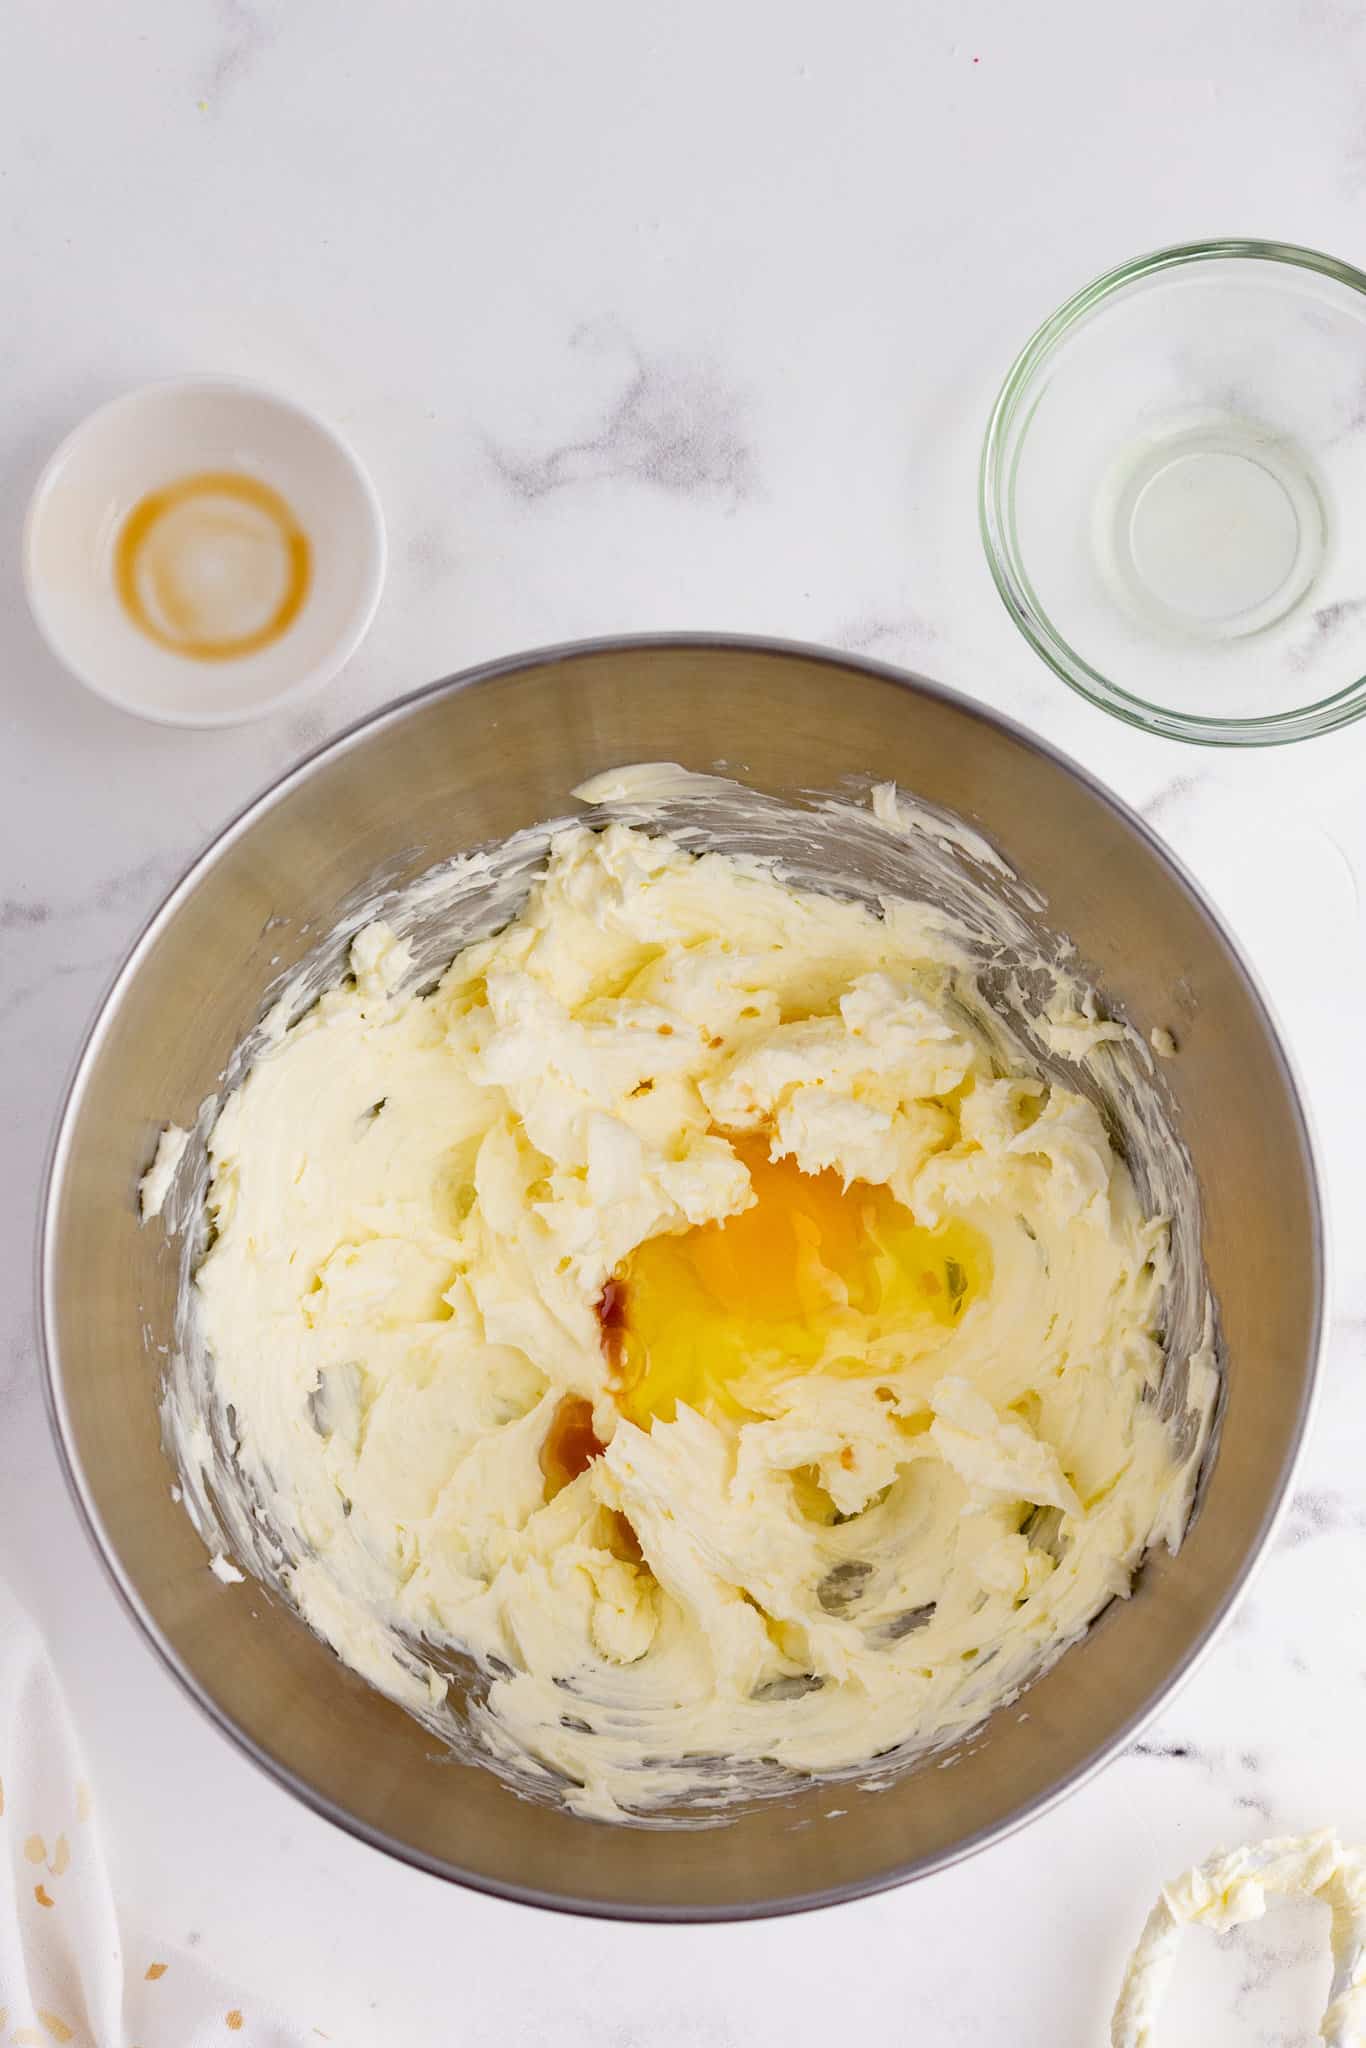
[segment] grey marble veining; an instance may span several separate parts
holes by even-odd
[[[751,495],[756,486],[757,458],[745,432],[743,403],[712,360],[669,351],[645,352],[612,322],[583,325],[570,337],[565,394],[573,395],[573,354],[605,358],[613,367],[614,394],[591,429],[559,443],[526,452],[490,441],[487,452],[496,474],[518,499],[531,504],[551,493],[590,483],[635,482],[669,493],[712,500],[724,509]]]
[[[211,53],[199,77],[199,86],[206,110],[213,113],[221,112],[226,96],[241,82],[251,75],[275,38],[276,26],[263,7],[251,4],[249,0],[212,0],[212,8],[217,20],[217,33]]]

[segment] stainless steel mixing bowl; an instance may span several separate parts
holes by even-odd
[[[42,1310],[53,1416],[78,1500],[118,1588],[172,1672],[223,1729],[298,1797],[367,1840],[441,1875],[529,1902],[626,1917],[721,1919],[823,1904],[922,1874],[1001,1837],[1075,1787],[1132,1738],[1211,1641],[1268,1537],[1306,1422],[1321,1335],[1323,1244],[1312,1150],[1295,1085],[1260,994],[1217,918],[1146,826],[1075,767],[1004,721],[923,681],[807,648],[709,639],[582,645],[495,665],[409,698],[354,729],[288,775],[224,831],[157,913],[120,974],[86,1043],[56,1140],[42,1234]],[[165,1119],[188,1123],[259,1016],[265,987],[335,922],[339,905],[378,871],[405,874],[568,809],[573,785],[606,765],[653,759],[710,769],[721,756],[739,778],[778,793],[871,771],[979,822],[1029,881],[1138,1028],[1175,1024],[1181,1045],[1169,1076],[1203,1193],[1205,1253],[1227,1340],[1228,1404],[1201,1511],[1179,1556],[1153,1555],[1136,1585],[1027,1695],[1028,1716],[1006,1709],[953,1770],[915,1769],[881,1790],[813,1788],[750,1810],[725,1828],[660,1833],[584,1821],[518,1798],[487,1770],[452,1762],[422,1728],[344,1668],[295,1616],[252,1585],[225,1589],[206,1569],[205,1548],[172,1498],[157,1416],[155,1343],[170,1341],[177,1263],[160,1230],[138,1228],[134,1194]]]

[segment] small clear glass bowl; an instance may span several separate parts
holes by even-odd
[[[979,480],[982,536],[997,588],[1021,631],[1058,675],[1095,704],[1146,730],[1205,744],[1273,744],[1324,733],[1366,713],[1366,275],[1322,253],[1272,242],[1220,241],[1169,248],[1120,266],[1077,293],[1029,340],[1006,379],[989,423]]]

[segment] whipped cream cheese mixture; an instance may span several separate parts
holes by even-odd
[[[693,850],[627,822],[560,828],[518,915],[456,955],[434,988],[384,921],[358,932],[347,977],[266,1046],[219,1114],[209,1142],[211,1240],[190,1303],[237,1482],[270,1535],[272,1576],[348,1665],[531,1789],[607,1818],[718,1804],[800,1773],[879,1769],[967,1733],[1078,1638],[1158,1538],[1179,1542],[1215,1398],[1210,1332],[1182,1368],[1184,1414],[1159,1397],[1169,1224],[1145,1208],[1091,1098],[1003,1051],[976,982],[981,953],[942,905],[841,900],[795,886],[759,858]],[[168,1399],[188,1483],[224,1456],[182,1372]],[[1081,1061],[1127,1029],[1069,1004],[1041,1028],[1059,1055]],[[445,1673],[477,1675],[458,1730]]]
[[[1111,2025],[1112,2048],[1153,2048],[1158,2016],[1185,1926],[1204,1926],[1219,1934],[1263,1917],[1269,1896],[1308,1897],[1329,1906],[1331,1917],[1332,1979],[1319,2033],[1326,2048],[1361,2048],[1366,2041],[1366,1851],[1344,1847],[1330,1828],[1308,1836],[1275,1838],[1217,1855],[1165,1886],[1147,1921],[1128,1966]]]

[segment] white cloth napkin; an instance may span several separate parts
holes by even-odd
[[[291,2027],[241,1988],[221,1982],[186,1952],[120,1924],[101,1849],[96,1802],[86,1782],[56,1676],[35,1626],[0,1582],[0,2048],[240,2048],[316,2048],[325,2038],[317,2029]]]

